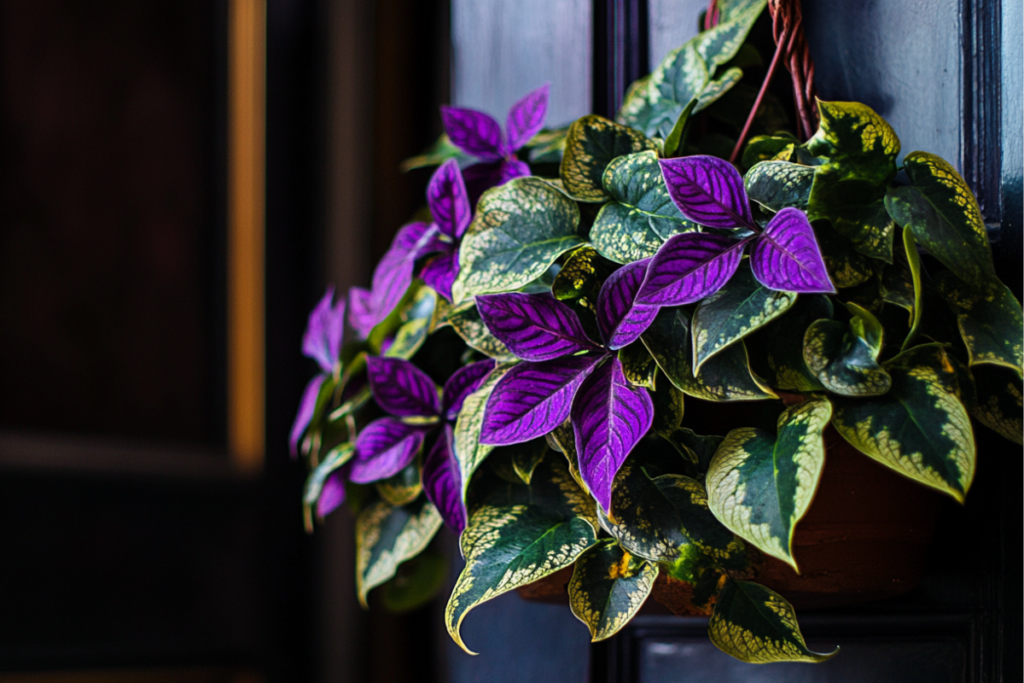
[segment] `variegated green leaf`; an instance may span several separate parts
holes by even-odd
[[[912,325],[915,307],[915,290],[913,274],[905,255],[901,252],[897,253],[892,264],[888,264],[883,267],[879,284],[880,292],[884,301],[905,309],[910,313],[910,323]],[[907,234],[906,230],[902,231]]]
[[[922,279],[920,258],[912,229],[908,226],[903,229],[904,252],[907,259],[907,265],[910,275],[913,295],[912,302],[910,328],[901,350],[906,350],[922,328],[922,323],[924,319],[924,301],[926,294]],[[934,289],[928,289],[929,296],[934,299]]]
[[[900,142],[891,126],[871,108],[863,104],[854,102],[829,102],[819,101],[820,128],[806,144],[807,150],[816,157],[823,157],[827,160],[821,170],[834,170],[838,173],[837,180],[858,178],[876,186],[884,186],[896,173],[895,161],[900,149]]]
[[[825,388],[807,366],[804,360],[803,350],[805,333],[812,323],[818,320],[830,320],[833,315],[833,307],[830,299],[823,295],[805,295],[798,298],[797,302],[771,329],[771,333],[768,337],[768,365],[773,374],[772,386],[781,390],[802,392],[819,391]]]
[[[423,496],[412,503],[404,506],[394,506],[383,500],[378,500],[362,510],[356,520],[356,570],[357,593],[360,603],[366,608],[368,592],[393,577],[399,565],[424,550],[444,522],[433,505]]]
[[[882,326],[873,314],[853,303],[847,305],[852,317],[848,324],[830,320],[819,320],[810,325],[805,334],[803,345],[803,355],[806,366],[828,391],[847,396],[877,396],[887,392],[891,384],[891,377],[877,362],[882,344]]]
[[[463,491],[463,501],[466,501],[466,491],[474,472],[495,447],[480,442],[480,435],[486,403],[497,383],[513,365],[505,364],[496,367],[478,389],[466,398],[459,413],[454,430],[454,447],[456,459],[458,460]]]
[[[459,542],[466,563],[456,582],[445,611],[446,626],[453,640],[466,652],[474,654],[463,642],[460,632],[461,625],[467,613],[479,604],[519,587],[531,583],[572,564],[588,548],[596,542],[596,533],[591,523],[581,517],[568,517],[535,505],[490,506],[485,504],[472,513]]]
[[[658,565],[642,561],[638,561],[612,539],[604,539],[583,553],[576,562],[568,588],[571,611],[590,629],[593,643],[612,636],[624,627],[640,609],[650,593],[659,572]]]
[[[651,393],[655,409],[654,420],[652,424],[652,431],[658,434],[667,435],[678,429],[684,416],[685,408],[684,394],[664,377],[657,384],[657,389]]]
[[[404,323],[397,331],[392,343],[385,352],[383,356],[409,360],[421,348],[429,333],[430,318],[424,319],[420,318]]]
[[[622,364],[625,377],[634,385],[641,386],[653,391],[658,370],[657,364],[643,344],[639,340],[619,350],[618,356]]]
[[[938,344],[928,344],[911,348],[882,365],[892,378],[892,387],[886,395],[869,399],[836,399],[834,424],[838,432],[857,449],[906,476],[947,493],[962,502],[974,476],[976,449],[971,425],[966,409],[961,401],[957,373],[944,347]]]
[[[692,325],[694,367],[698,372],[706,361],[731,344],[763,326],[786,311],[796,301],[797,295],[792,292],[775,291],[765,287],[755,279],[748,265],[744,263],[724,287],[701,301],[694,314]]]
[[[613,200],[601,209],[590,232],[590,239],[601,255],[620,263],[627,263],[652,256],[666,239],[673,235],[696,230],[696,226],[685,219],[668,194],[656,152],[645,151],[617,158],[608,165],[603,177],[603,187]]]
[[[823,468],[825,453],[822,433],[832,414],[832,407],[826,399],[813,398],[786,409],[779,418],[777,436],[752,428],[740,428],[729,432],[717,450],[707,473],[707,485],[710,507],[715,516],[732,531],[764,552],[797,568],[792,552],[792,537],[796,525],[810,507]]]
[[[828,659],[838,652],[838,646],[833,653],[819,654],[809,650],[800,631],[793,608],[783,597],[763,586],[752,582],[734,580],[726,578],[719,591],[709,626],[710,640],[723,652],[743,662],[758,664],[789,661],[800,662],[820,662]]]
[[[731,345],[707,361],[695,376],[692,367],[690,320],[689,311],[683,307],[666,307],[660,311],[651,325],[641,336],[642,342],[671,383],[681,391],[694,397],[712,401],[741,401],[773,398],[774,394],[757,379],[750,368],[746,347],[742,341]]]
[[[514,362],[516,358],[503,343],[491,333],[483,321],[475,305],[475,300],[470,299],[454,306],[448,316],[448,321],[456,332],[469,347],[501,362]]]
[[[847,289],[859,286],[875,277],[877,273],[876,262],[859,251],[851,240],[838,232],[829,221],[816,221],[814,227],[819,246],[831,280],[838,289]]]
[[[479,201],[474,219],[462,240],[459,255],[460,271],[453,288],[454,303],[461,303],[466,297],[484,293],[512,291],[523,287],[542,275],[561,254],[583,243],[576,232],[580,216],[576,203],[548,184],[534,177],[522,177],[486,191]]]
[[[570,126],[560,170],[560,176],[567,191],[577,200],[587,202],[603,202],[610,198],[602,183],[606,168],[615,158],[645,150],[657,150],[656,145],[636,130],[596,115],[588,115],[577,120]]]
[[[1024,443],[1024,422],[1021,417],[1024,412],[1024,400],[1021,395],[1024,388],[1021,378],[1009,369],[997,366],[977,366],[973,370],[977,396],[976,405],[969,406],[971,415],[981,423],[1006,438],[1018,444]]]
[[[766,0],[745,0],[741,2],[722,3],[722,15],[718,24],[709,30],[701,32],[695,39],[696,49],[709,68],[713,72],[715,68],[724,65],[735,57],[753,25],[766,5]]]
[[[800,142],[789,133],[779,133],[774,135],[762,135],[751,138],[744,151],[742,159],[743,166],[750,169],[760,162],[771,160],[786,149],[791,149]]]
[[[564,148],[568,130],[568,126],[543,130],[533,137],[527,144],[529,163],[534,164],[560,163]]]
[[[574,429],[570,421],[566,420],[563,424],[544,437],[551,448],[563,454],[570,474],[582,490],[589,494],[589,489],[583,480],[579,467],[578,454],[576,449]]]
[[[552,293],[558,300],[571,301],[584,298],[595,303],[603,281],[618,267],[603,258],[594,247],[587,245],[575,250],[571,253],[554,279],[552,286]]]
[[[997,280],[993,281],[982,287],[974,287],[964,282],[948,271],[944,271],[933,278],[931,283],[955,313],[959,330],[968,350],[971,366],[986,364],[1000,365],[1013,369],[1020,375],[1024,361],[1024,319],[1020,304],[1007,287]]]
[[[985,286],[996,278],[989,242],[982,215],[976,199],[964,180],[949,163],[934,155],[923,152],[913,152],[904,159],[904,167],[914,186],[892,188],[885,197],[885,204],[891,216],[902,226],[911,228],[918,243],[961,279],[976,287]]]
[[[415,500],[422,491],[421,475],[419,462],[415,460],[396,474],[386,479],[376,482],[376,489],[383,499],[392,505],[399,506],[408,504]]]
[[[849,240],[856,251],[869,257],[891,263],[895,225],[884,203],[885,185],[859,177],[847,177],[847,167],[829,163],[818,170],[814,177],[808,203],[808,214],[811,220],[829,219],[838,233]]]
[[[706,64],[696,48],[696,41],[692,39],[684,45],[670,52],[651,74],[643,93],[635,93],[634,98],[625,100],[616,119],[643,132],[649,136],[666,137],[685,106],[694,98],[699,98],[711,78]]]
[[[687,428],[679,428],[666,438],[692,465],[695,471],[702,476],[706,471],[718,447],[723,440],[723,436],[711,435],[699,435]]]
[[[816,168],[783,161],[764,161],[755,165],[747,172],[744,181],[750,199],[776,213],[783,208],[792,207],[806,210]]]
[[[307,530],[312,531],[313,511],[316,507],[324,484],[330,474],[341,467],[351,459],[354,453],[354,444],[346,442],[333,447],[328,452],[318,466],[311,471],[306,480],[303,493],[303,512]]]
[[[548,450],[547,442],[542,437],[526,442],[507,447],[513,449],[512,456],[512,464],[515,472],[524,483],[530,484],[533,473],[538,465],[544,458]]]

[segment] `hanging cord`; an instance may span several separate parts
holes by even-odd
[[[768,9],[773,21],[773,33],[776,49],[764,80],[747,120],[730,157],[730,162],[735,163],[773,76],[778,62],[783,59],[792,79],[799,137],[805,141],[811,137],[817,127],[818,118],[813,81],[814,66],[802,25],[801,0],[768,0]],[[714,8],[716,23],[718,10],[716,0],[712,0],[709,12]]]

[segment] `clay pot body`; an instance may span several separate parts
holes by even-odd
[[[907,592],[917,584],[925,568],[928,547],[933,536],[942,495],[899,474],[860,453],[829,427],[825,432],[826,462],[813,504],[796,528],[793,551],[800,570],[800,575],[784,562],[765,556],[754,565],[754,580],[782,594],[798,609],[814,609],[840,606],[892,597]],[[651,597],[676,614],[705,614],[690,603],[690,584],[663,576],[658,579]],[[565,602],[571,566],[519,591],[524,599]],[[649,608],[649,600],[644,611],[662,611]]]

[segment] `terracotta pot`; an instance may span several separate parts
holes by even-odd
[[[840,606],[892,597],[913,589],[923,573],[943,495],[916,483],[861,454],[829,427],[825,432],[826,462],[813,504],[796,528],[793,552],[802,573],[798,574],[785,563],[763,555],[755,564],[753,579],[784,595],[798,610]],[[689,603],[690,584],[660,576],[650,597],[674,613],[692,615],[705,613]],[[566,587],[571,575],[571,567],[518,590],[524,599],[552,602],[567,602]],[[663,611],[649,608],[649,600],[643,611]]]

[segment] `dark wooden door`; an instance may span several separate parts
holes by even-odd
[[[453,646],[445,646],[448,681],[540,680],[660,683],[694,681],[900,681],[1021,681],[1021,449],[978,431],[979,473],[965,506],[948,503],[942,511],[925,578],[915,591],[899,599],[840,610],[800,614],[809,643],[843,648],[842,655],[821,665],[745,665],[722,654],[706,638],[707,619],[641,616],[611,641],[591,647],[584,628],[565,607],[525,603],[510,594],[478,609],[463,628],[483,655],[471,659]],[[906,153],[919,149],[937,153],[956,165],[978,195],[993,239],[999,275],[1020,298],[1022,242],[1022,7],[1018,0],[899,0],[838,3],[827,0],[807,0],[803,3],[808,38],[816,65],[815,80],[821,99],[863,101],[894,124]],[[453,102],[501,116],[518,95],[547,80],[553,84],[549,125],[562,124],[591,111],[608,116],[616,110],[626,86],[697,32],[699,14],[708,6],[703,0],[552,0],[531,2],[452,0]]]

